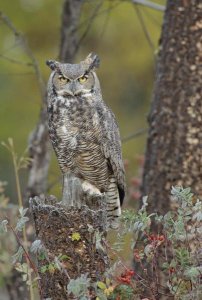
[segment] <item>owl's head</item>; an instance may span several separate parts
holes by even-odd
[[[96,54],[90,53],[85,60],[80,62],[79,64],[75,64],[61,63],[57,61],[49,60],[46,62],[53,72],[51,75],[51,84],[56,94],[62,96],[66,97],[71,96],[75,96],[88,94],[94,90],[99,83],[96,75],[94,70],[99,66],[99,58]]]

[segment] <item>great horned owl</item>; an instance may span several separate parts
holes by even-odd
[[[64,178],[63,183],[63,199],[67,194],[68,184],[65,179],[68,174],[72,174],[81,181],[83,190],[97,194],[105,193],[106,197],[108,218],[112,220],[121,215],[121,205],[123,201],[125,193],[125,175],[121,151],[121,143],[119,131],[114,115],[104,102],[102,96],[99,81],[95,72],[95,68],[99,66],[99,59],[97,55],[90,53],[86,59],[78,64],[68,64],[50,60],[46,63],[52,70],[48,84],[48,116],[50,137]]]

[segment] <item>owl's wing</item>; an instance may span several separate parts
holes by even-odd
[[[122,156],[121,144],[121,140],[118,126],[116,122],[115,116],[111,110],[107,108],[107,112],[104,117],[104,119],[102,123],[102,141],[101,139],[102,145],[101,143],[102,150],[105,156],[108,160],[109,166],[111,168],[117,182],[118,190],[119,190],[120,202],[122,205],[125,194],[125,173]]]

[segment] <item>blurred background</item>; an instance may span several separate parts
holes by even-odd
[[[155,71],[155,60],[158,49],[158,41],[160,36],[163,13],[147,7],[134,5],[131,1],[96,1],[86,1],[83,6],[81,19],[79,27],[79,33],[82,38],[75,62],[77,62],[86,57],[89,52],[96,52],[101,57],[101,63],[98,73],[101,84],[104,99],[114,112],[118,121],[122,138],[126,138],[134,133],[147,128],[147,117],[149,110]],[[26,55],[21,42],[17,39],[9,28],[0,22],[0,141],[6,141],[9,137],[13,138],[17,154],[21,154],[25,151],[30,133],[34,128],[38,120],[41,102],[40,91],[35,73],[30,63],[30,58]],[[57,59],[59,53],[61,17],[63,5],[63,1],[47,0],[25,0],[5,1],[1,0],[1,11],[8,16],[17,30],[23,34],[34,56],[38,62],[42,76],[46,82],[51,72],[44,62],[48,59]],[[134,181],[139,175],[146,139],[145,130],[140,136],[123,141],[123,154],[126,164],[128,181]],[[4,147],[0,145],[0,181],[7,181],[6,193],[13,203],[17,202],[14,173],[10,154]],[[50,193],[60,197],[61,185],[58,180],[60,172],[53,152],[49,175]],[[20,172],[22,189],[26,184],[27,175],[26,170]],[[97,6],[96,18],[90,19]],[[164,5],[166,1],[160,0],[155,2]],[[130,201],[138,197],[134,193]]]

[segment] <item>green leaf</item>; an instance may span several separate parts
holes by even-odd
[[[19,210],[20,216],[23,217],[26,215],[28,208],[25,208],[25,209],[22,207],[20,207]]]
[[[27,217],[23,217],[25,216],[22,217],[19,219],[15,228],[16,231],[22,231],[24,227],[25,223],[29,221],[29,218]]]
[[[48,265],[48,270],[52,275],[54,273],[56,269],[54,263],[53,265],[52,263]]]
[[[69,260],[70,258],[70,257],[66,255],[62,255],[62,254],[58,256],[58,259],[61,261],[65,260]]]
[[[21,262],[22,260],[22,258],[24,251],[21,245],[18,249],[18,250],[12,257],[12,263],[15,264],[17,262]]]
[[[115,299],[119,296],[121,300],[132,300],[137,299],[134,296],[133,288],[131,286],[122,284],[120,285],[118,285],[114,290],[113,295],[116,297],[112,299]]]
[[[72,232],[71,240],[74,241],[79,241],[81,238],[80,234],[77,232],[73,233]]]
[[[194,267],[187,268],[184,273],[185,276],[189,278],[187,279],[195,280],[200,274],[200,270],[196,267],[192,266]]]
[[[44,273],[48,271],[48,265],[45,265],[41,267],[40,270],[41,273]]]
[[[30,251],[35,254],[43,252],[44,248],[41,242],[41,240],[35,240],[32,244],[30,248]]]
[[[86,296],[88,292],[88,288],[90,287],[90,280],[87,276],[87,274],[82,274],[81,276],[76,279],[71,279],[68,284],[67,286],[68,294],[72,294],[71,293],[76,297],[79,297]]]
[[[19,272],[22,273],[28,274],[29,268],[28,264],[26,263],[21,263],[23,264],[19,263],[16,263],[15,269]]]
[[[175,250],[176,258],[178,262],[183,268],[189,266],[190,264],[190,257],[189,252],[187,248],[180,248]]]
[[[0,233],[4,233],[8,231],[7,227],[8,221],[9,220],[4,219],[6,220],[3,220],[0,224]]]
[[[28,277],[28,275],[27,274],[23,274],[22,277],[22,279],[25,283]]]
[[[107,288],[104,282],[99,281],[98,280],[97,285],[101,290],[105,290]]]

